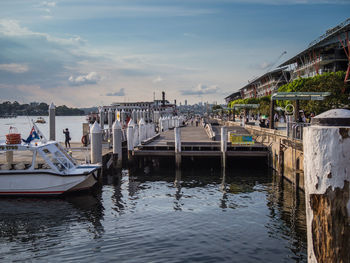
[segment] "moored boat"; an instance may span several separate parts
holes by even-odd
[[[34,122],[36,123],[40,123],[42,124],[46,123],[45,119],[42,117],[38,117],[36,121]]]
[[[98,180],[101,167],[99,164],[88,164],[78,165],[75,161],[60,144],[54,141],[44,141],[34,142],[32,141],[28,143],[24,142],[20,144],[12,144],[0,143],[0,155],[6,156],[7,161],[0,161],[0,195],[59,195],[70,192],[88,189],[92,187]]]

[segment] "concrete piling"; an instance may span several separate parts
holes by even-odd
[[[104,109],[101,107],[99,110],[100,123],[100,127],[103,131],[104,127]]]
[[[307,230],[308,252],[308,262],[350,262],[349,252],[350,246],[350,152],[350,110],[330,110],[319,115],[312,119],[311,126],[304,129],[303,148],[304,146],[304,163],[305,185]]]
[[[116,120],[113,125],[112,129],[113,133],[113,155],[117,155],[117,168],[121,168],[122,166],[122,128],[120,122],[117,120]]]
[[[136,122],[134,125],[134,134],[133,139],[134,147],[135,147],[140,143],[139,138],[139,126]]]
[[[226,166],[226,159],[227,143],[227,127],[223,126],[222,128],[221,126],[221,144],[222,162],[222,166],[225,170]]]
[[[143,118],[141,118],[139,122],[139,143],[140,143],[144,140],[146,139],[146,124]]]
[[[176,169],[180,169],[181,167],[181,132],[180,128],[176,128],[174,129],[175,141],[175,159]]]
[[[49,140],[51,140],[55,141],[55,133],[56,129],[55,126],[55,106],[52,102],[49,107]]]
[[[91,162],[94,163],[101,163],[102,161],[102,131],[97,122],[95,122],[92,126],[90,130],[91,138]]]
[[[113,112],[111,108],[109,108],[107,113],[107,117],[109,130],[110,132],[112,131],[113,121]]]
[[[130,119],[127,128],[127,144],[128,156],[128,160],[130,161],[132,157],[132,153],[134,146],[133,137],[134,139],[134,124],[135,126],[133,119]]]

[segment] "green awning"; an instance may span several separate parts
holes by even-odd
[[[332,94],[329,92],[276,92],[278,93],[274,93],[271,97],[272,100],[321,100],[319,101],[326,99],[324,98]]]

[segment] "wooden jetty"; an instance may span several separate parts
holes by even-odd
[[[210,140],[203,127],[201,126],[186,126],[181,128],[181,156],[196,157],[221,157],[222,155],[221,144],[220,146],[221,140],[220,135],[215,136],[215,141]],[[174,130],[167,130],[169,131],[162,132],[159,137],[147,144],[139,145],[134,148],[133,154],[135,157],[166,156],[175,156],[175,141]],[[229,158],[230,156],[245,157],[267,157],[269,153],[268,148],[262,144],[258,143],[250,145],[235,145],[227,141],[227,149],[226,154]],[[230,127],[230,130],[235,130],[241,134],[249,134],[244,128],[236,127]],[[214,129],[218,135],[221,127],[217,126],[212,128]]]

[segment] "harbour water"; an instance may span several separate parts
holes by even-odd
[[[41,199],[35,198],[0,198],[0,261],[59,262],[63,261],[76,262],[226,262],[306,262],[306,231],[304,194],[295,188],[288,182],[274,175],[269,170],[246,163],[228,171],[224,177],[220,170],[212,169],[206,170],[194,167],[181,173],[170,170],[149,170],[130,173],[125,169],[121,176],[110,175],[105,177],[102,185],[87,193],[59,198]],[[81,132],[81,125],[74,120],[72,132]],[[64,117],[67,124],[70,117]]]

